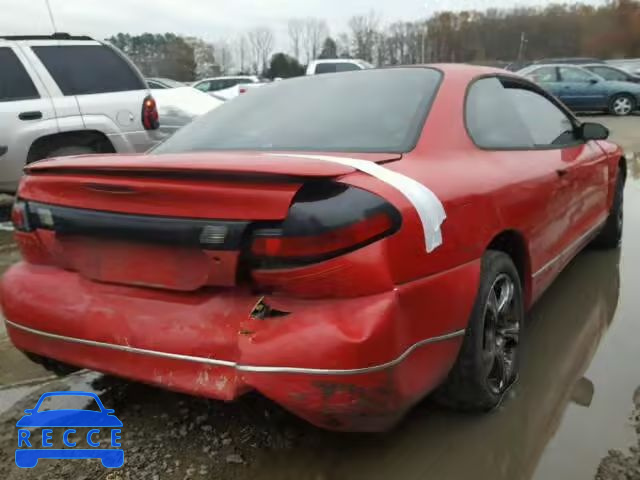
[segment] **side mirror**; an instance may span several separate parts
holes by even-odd
[[[34,409],[26,409],[23,411],[27,414],[32,414],[34,411]]]
[[[591,140],[605,140],[609,137],[610,133],[608,129],[604,126],[598,123],[588,122],[584,122],[579,127],[579,137],[586,141]]]

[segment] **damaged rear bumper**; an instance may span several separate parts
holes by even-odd
[[[290,411],[319,426],[339,430],[375,431],[389,428],[415,403],[443,381],[456,359],[477,289],[480,262],[473,262],[446,272],[398,287],[392,291],[365,297],[323,300],[266,299],[271,305],[290,314],[266,319],[251,318],[250,313],[260,297],[233,289],[210,289],[191,294],[96,283],[57,268],[20,264],[7,271],[0,290],[9,335],[17,348],[71,364],[188,393],[229,401],[254,388]]]

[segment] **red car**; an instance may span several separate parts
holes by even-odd
[[[531,82],[504,71],[466,66],[446,65],[369,70],[275,82],[208,113],[146,155],[100,155],[47,160],[28,165],[12,215],[24,261],[7,271],[0,290],[8,331],[14,345],[50,367],[62,362],[214,399],[232,400],[253,388],[311,423],[328,429],[366,431],[388,429],[429,392],[456,408],[485,411],[496,406],[517,377],[525,313],[574,256],[589,242],[613,249],[620,245],[626,164],[620,148],[606,141],[609,132],[602,125],[579,122],[564,106]]]

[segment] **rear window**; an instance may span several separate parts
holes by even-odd
[[[49,46],[31,47],[55,80],[64,95],[79,95],[105,93],[135,90],[142,90],[147,88],[143,81],[123,57],[110,47],[102,45],[71,45],[67,46]]]
[[[4,47],[0,49],[0,102],[21,100],[39,98],[38,93],[31,79],[21,63],[13,51],[10,48]]]
[[[414,148],[441,80],[441,72],[427,68],[395,68],[378,70],[364,70],[333,75],[304,77],[275,82],[241,96],[210,112],[188,125],[155,149],[154,153],[169,153],[226,150],[268,150],[388,152],[405,152]]]

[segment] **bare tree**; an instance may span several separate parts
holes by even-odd
[[[267,69],[268,61],[273,49],[274,41],[274,36],[272,31],[266,27],[256,27],[248,32],[247,37],[251,53],[252,65],[254,73],[259,74]]]
[[[244,35],[241,35],[236,39],[235,46],[236,55],[238,62],[239,73],[246,73],[247,60],[248,56],[249,50],[247,39]]]
[[[291,46],[291,50],[293,55],[296,59],[300,60],[301,49],[301,45],[305,28],[305,22],[303,19],[295,18],[288,21],[288,30]]]
[[[306,64],[317,58],[322,48],[322,44],[329,34],[329,30],[326,21],[322,19],[314,18],[311,17],[304,20],[304,26],[302,40],[306,56]]]
[[[227,41],[223,40],[215,43],[213,47],[215,53],[215,57],[220,68],[221,74],[225,75],[230,73],[233,66],[233,56],[232,51]]]
[[[378,32],[379,21],[379,17],[374,11],[370,11],[367,15],[361,15],[352,17],[349,21],[349,28],[351,29],[356,57],[370,62],[374,61],[374,48]]]

